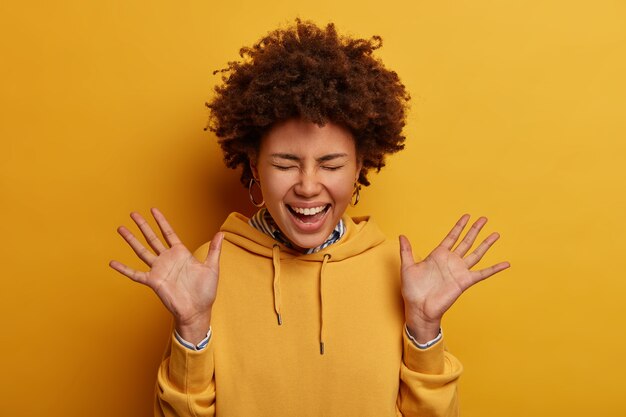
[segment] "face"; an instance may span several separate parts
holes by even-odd
[[[329,122],[321,128],[315,124],[297,119],[292,119],[276,125],[263,137],[256,160],[251,163],[252,172],[259,181],[267,208],[280,229],[290,241],[300,248],[312,248],[320,245],[327,239],[345,211],[352,197],[355,183],[359,175],[361,164],[357,159],[355,143],[351,133],[339,126]]]

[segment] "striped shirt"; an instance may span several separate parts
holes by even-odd
[[[249,224],[256,229],[270,236],[287,247],[294,249],[295,247],[280,230],[267,209],[268,208],[262,208],[253,216],[249,219]],[[304,254],[310,254],[315,253],[338,241],[345,234],[346,228],[342,218],[325,241],[319,246],[312,248],[307,248],[300,250]]]

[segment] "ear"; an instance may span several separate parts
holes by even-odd
[[[358,159],[357,162],[357,167],[356,174],[355,183],[358,183],[358,178],[359,180],[360,175],[363,165],[363,163],[361,159]]]
[[[258,174],[258,170],[256,162],[256,158],[252,157],[250,157],[249,160],[249,166],[253,175],[254,178],[258,180],[259,176]]]

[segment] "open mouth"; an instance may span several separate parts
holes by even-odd
[[[303,223],[315,223],[323,218],[328,211],[330,204],[320,206],[307,208],[295,207],[287,205],[290,213],[299,221]]]

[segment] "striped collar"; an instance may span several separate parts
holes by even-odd
[[[280,230],[266,208],[262,208],[250,218],[248,222],[251,226],[276,240],[286,246],[293,249],[295,247]],[[310,254],[315,253],[327,247],[336,242],[345,234],[346,228],[342,218],[326,240],[319,246],[302,250],[302,254]]]

